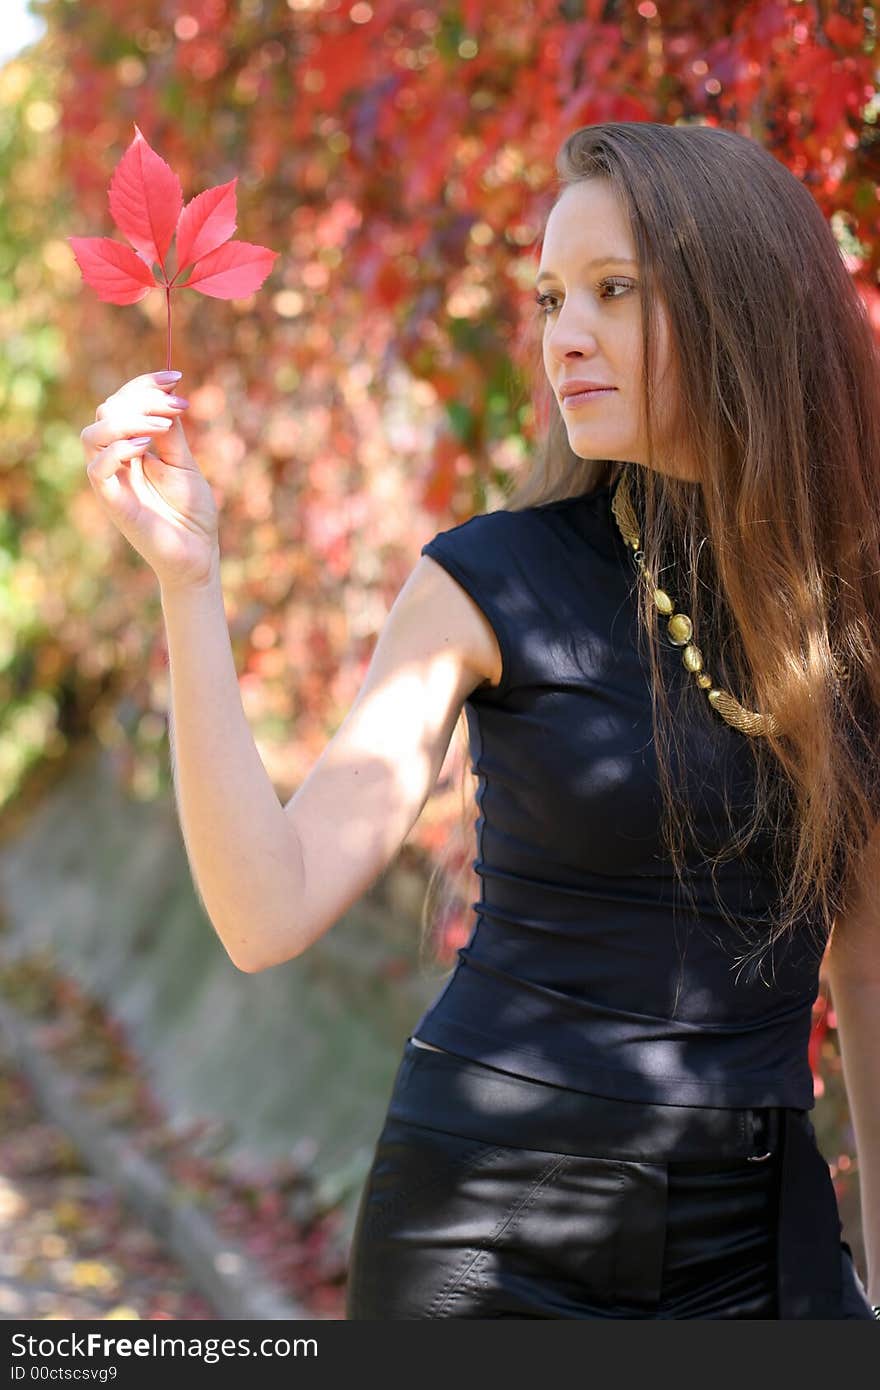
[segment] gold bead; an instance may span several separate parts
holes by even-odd
[[[703,659],[700,650],[695,644],[689,643],[684,649],[682,653],[682,660],[683,664],[687,670],[694,673],[698,672],[702,669]]]
[[[691,620],[686,614],[681,613],[673,615],[668,624],[667,628],[671,641],[676,645],[683,645],[689,642],[693,631]]]
[[[744,709],[732,695],[714,686],[710,674],[702,670],[702,656],[695,645],[689,645],[692,634],[691,620],[685,614],[676,614],[668,620],[669,639],[677,646],[684,646],[683,663],[695,673],[695,679],[700,687],[707,690],[707,698],[726,723],[750,736],[761,736],[770,733],[778,735],[780,731],[779,724],[771,714],[766,716]],[[645,558],[638,535],[638,521],[629,491],[629,465],[623,466],[611,500],[612,512],[621,536],[634,553],[633,558],[653,594],[655,606],[667,617],[673,605],[665,591],[656,589],[651,574],[644,562]],[[842,679],[846,679],[849,674],[844,664],[838,660],[838,671]]]

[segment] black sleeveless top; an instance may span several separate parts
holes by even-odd
[[[470,928],[451,975],[412,1031],[429,1043],[512,1073],[605,1096],[685,1105],[814,1107],[808,1045],[824,940],[818,929],[777,940],[758,974],[741,968],[744,946],[766,938],[780,890],[771,868],[769,839],[754,838],[745,854],[715,866],[715,884],[734,926],[720,913],[706,856],[729,842],[737,811],[748,808],[755,775],[749,736],[726,724],[682,665],[680,653],[661,632],[660,653],[673,710],[688,683],[685,777],[697,828],[685,859],[694,902],[684,895],[660,838],[661,799],[652,733],[648,659],[637,646],[637,572],[611,512],[612,484],[579,497],[514,511],[489,511],[435,535],[421,550],[445,568],[481,608],[495,631],[503,659],[500,686],[476,688],[465,703],[472,771],[478,776],[475,869],[482,884]]]

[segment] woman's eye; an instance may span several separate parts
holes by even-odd
[[[555,296],[545,293],[537,292],[535,296],[535,302],[543,310],[545,314],[548,312],[548,307],[555,298]]]
[[[535,302],[547,317],[558,305],[558,297],[547,293],[535,292]],[[635,288],[634,282],[629,280],[613,278],[608,278],[601,281],[598,287],[600,292],[607,287],[619,291],[625,291]],[[600,294],[600,298],[613,300],[623,297],[622,293]]]
[[[609,286],[627,290],[633,287],[633,282],[628,280],[611,278],[601,281],[601,286]],[[612,295],[611,298],[617,298],[622,297],[619,295]]]

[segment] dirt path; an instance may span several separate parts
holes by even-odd
[[[62,1131],[43,1121],[26,1084],[0,1050],[0,1320],[211,1319],[219,1315],[193,1290],[184,1271],[105,1183],[84,1169]]]

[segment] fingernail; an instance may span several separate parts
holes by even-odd
[[[182,371],[162,371],[154,374],[154,379],[158,382],[164,384],[168,384],[178,381],[182,376]]]
[[[188,407],[189,403],[189,400],[174,394],[172,394],[167,397],[169,404],[183,408]]]
[[[143,437],[136,437],[129,440],[130,445],[138,447],[142,445],[149,444],[151,441],[152,436],[145,436]]]

